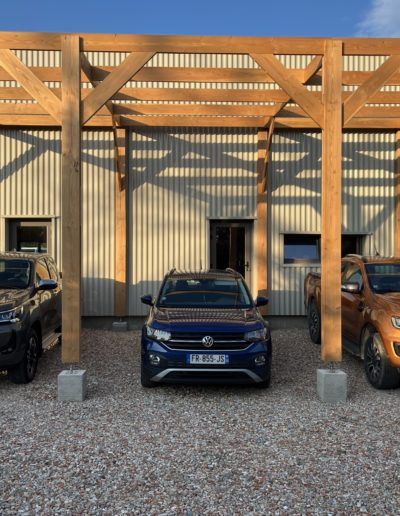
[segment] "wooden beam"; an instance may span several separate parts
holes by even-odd
[[[62,315],[63,336],[62,349],[62,363],[80,363],[81,306],[81,130],[80,107],[80,41],[78,36],[72,35],[62,36],[63,82],[62,113],[62,202],[61,206],[63,292]]]
[[[317,101],[313,95],[293,76],[292,72],[285,67],[272,55],[251,55],[258,63],[275,81],[282,89],[286,91],[289,96],[321,127],[323,122],[322,113],[322,106],[321,102]]]
[[[379,91],[389,78],[397,71],[400,66],[400,55],[396,56],[391,56],[344,102],[344,124],[348,123],[363,106],[368,100],[371,95]]]
[[[321,357],[326,362],[340,362],[342,356],[341,333],[341,217],[342,205],[341,196],[342,166],[342,112],[341,89],[342,54],[342,45],[340,41],[327,41],[325,46],[324,67],[324,127],[322,133],[322,196],[321,239],[321,298],[322,344]]]
[[[263,296],[267,296],[268,290],[268,260],[267,249],[268,239],[267,224],[268,220],[267,207],[267,194],[264,187],[265,167],[265,160],[267,152],[268,140],[268,135],[267,130],[262,129],[258,131],[258,153],[257,170],[258,174],[257,197],[257,244],[256,248],[257,252],[257,287],[258,295]],[[262,315],[266,315],[267,311],[267,307],[262,307],[261,310]]]
[[[57,121],[61,121],[61,102],[59,98],[52,93],[50,89],[41,82],[29,68],[16,57],[14,53],[6,49],[0,49],[0,66],[4,68],[35,100]]]
[[[395,237],[394,239],[395,243],[395,247],[394,252],[395,256],[400,257],[400,129],[396,133],[396,147],[395,170]]]
[[[82,119],[82,123],[84,123],[92,117],[118,90],[129,80],[152,58],[154,54],[150,52],[145,52],[143,53],[131,54],[109,75],[104,79],[102,83],[98,85],[84,101],[82,108],[83,114]]]
[[[126,256],[127,244],[126,234],[127,236],[126,183],[127,178],[126,171],[127,162],[126,157],[127,140],[126,130],[121,128],[114,128],[114,145],[117,171],[115,189],[115,222],[116,226],[115,239],[115,291],[114,312],[117,317],[125,317],[127,314],[127,260]]]
[[[268,168],[270,160],[270,152],[275,125],[275,120],[276,119],[272,118],[269,124],[265,152],[263,173],[261,183],[261,189],[264,193],[266,190],[268,178]]]

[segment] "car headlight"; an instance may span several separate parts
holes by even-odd
[[[150,326],[146,326],[146,330],[147,336],[153,339],[161,341],[166,341],[170,340],[171,336],[171,333],[167,331],[154,328]]]
[[[14,309],[6,311],[0,311],[0,323],[14,323],[19,322],[21,317],[23,314],[23,306],[21,306]]]
[[[265,340],[267,336],[268,332],[267,328],[263,327],[263,328],[249,332],[245,333],[244,339],[248,341],[252,341]]]
[[[396,328],[400,329],[400,316],[394,316],[391,318],[393,326]]]

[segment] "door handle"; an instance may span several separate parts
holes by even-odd
[[[246,271],[250,271],[250,264],[248,260],[245,264],[245,269]]]

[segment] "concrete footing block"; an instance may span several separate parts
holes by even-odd
[[[82,401],[85,399],[87,391],[87,377],[86,370],[79,369],[63,370],[58,376],[58,401]]]
[[[347,400],[347,374],[343,371],[339,369],[317,369],[317,391],[321,401],[331,403],[342,402]]]
[[[123,332],[128,330],[128,323],[125,321],[114,321],[112,324],[112,330],[115,331],[119,331]]]

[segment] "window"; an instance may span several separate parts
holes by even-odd
[[[47,256],[47,260],[46,260],[50,274],[51,278],[52,279],[56,281],[59,279],[57,269],[55,263],[52,258],[48,257]]]
[[[284,264],[318,264],[320,261],[320,254],[319,249],[320,235],[288,235],[284,235]]]
[[[284,234],[284,264],[288,264],[311,265],[320,263],[321,235],[299,234]],[[348,254],[359,254],[362,252],[364,235],[342,235],[342,258]]]
[[[363,286],[363,280],[361,271],[359,267],[355,265],[350,265],[345,272],[343,276],[344,281],[345,283],[349,282],[353,283],[357,283],[360,290],[362,290]]]
[[[46,253],[50,251],[51,247],[51,221],[48,219],[15,219],[10,221],[10,234],[9,249],[24,252]]]

